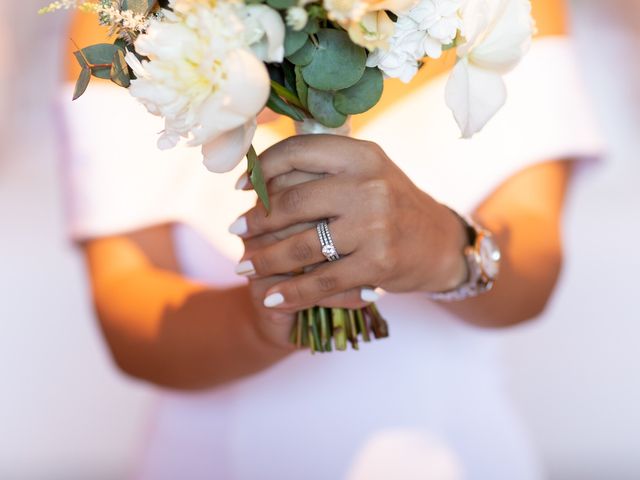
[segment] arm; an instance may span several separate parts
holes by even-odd
[[[260,204],[245,215],[247,230],[244,236],[249,247],[265,236],[292,224],[331,217],[334,241],[345,258],[336,263],[324,264],[314,229],[299,233],[277,243],[253,250],[246,260],[251,262],[257,278],[299,269],[321,263],[313,272],[281,282],[268,290],[267,295],[280,294],[285,300],[274,308],[283,311],[292,311],[322,302],[325,297],[348,291],[357,295],[358,288],[365,285],[380,286],[391,292],[429,291],[445,291],[461,283],[466,274],[462,252],[466,239],[462,225],[454,214],[415,186],[376,145],[351,139],[320,136],[293,137],[265,151],[261,159],[266,178],[271,179],[293,170],[314,171],[319,164],[330,173],[327,177],[272,193],[273,212],[267,217]],[[542,310],[553,288],[561,264],[561,244],[559,236],[559,219],[570,168],[565,162],[551,162],[525,170],[511,178],[478,208],[476,218],[486,227],[494,231],[504,255],[503,268],[494,290],[485,296],[446,306],[467,322],[478,325],[495,327],[511,325],[533,317]]]
[[[181,389],[197,389],[215,386],[259,371],[285,357],[290,351],[285,344],[277,345],[268,337],[270,330],[281,331],[277,338],[286,338],[290,324],[288,317],[280,318],[280,323],[269,322],[265,328],[258,328],[257,322],[264,322],[253,298],[262,294],[267,285],[254,285],[252,291],[246,286],[222,290],[212,289],[189,280],[179,274],[172,244],[170,226],[159,226],[130,234],[88,241],[83,245],[90,273],[96,311],[104,334],[116,363],[125,373],[167,387]]]

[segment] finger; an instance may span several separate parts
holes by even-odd
[[[295,170],[285,174],[277,176],[270,181],[268,187],[270,194],[275,194],[288,188],[297,185],[324,178],[327,174],[313,173]]]
[[[314,305],[324,298],[329,297],[362,285],[366,285],[377,282],[372,282],[366,264],[365,257],[356,253],[338,261],[325,264],[310,272],[289,279],[269,289],[266,294],[263,305],[270,308],[285,309],[299,308],[306,305]]]
[[[259,157],[264,177],[266,182],[280,175],[296,170],[317,173],[325,173],[336,174],[348,170],[351,163],[362,155],[361,142],[350,138],[336,135],[301,135],[293,136],[274,145],[263,152]]]
[[[286,239],[253,252],[239,264],[236,271],[241,275],[262,277],[299,271],[309,266],[324,262],[326,258],[322,253],[322,246],[316,228],[312,228],[301,233],[296,234]],[[354,229],[349,227],[345,220],[338,220],[330,224],[332,239],[336,248],[340,255],[347,255],[353,253],[357,246],[357,235],[355,235]]]
[[[263,204],[258,202],[255,207],[245,213],[230,226],[229,231],[244,238],[248,238],[272,232],[278,231],[295,224],[315,221],[325,218],[329,218],[339,215],[345,204],[344,195],[353,189],[345,185],[345,180],[334,177],[327,178],[310,182],[292,187],[271,196],[272,209],[268,216]]]
[[[244,240],[245,252],[243,259],[249,258],[250,255],[254,252],[288,238],[298,233],[300,233],[313,228],[315,229],[315,223],[300,223],[275,232],[272,232],[262,235]]]
[[[312,173],[300,171],[292,171],[276,177],[271,180],[268,186],[269,193],[273,194],[292,186],[323,178],[325,174]],[[253,186],[249,180],[246,171],[238,179],[235,186],[235,190],[252,190]]]
[[[365,307],[379,299],[379,294],[373,289],[369,287],[363,287],[349,290],[318,301],[317,305],[322,307],[333,308],[342,308],[357,309]]]

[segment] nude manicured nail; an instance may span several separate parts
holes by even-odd
[[[370,303],[377,301],[380,297],[380,295],[374,290],[370,288],[362,288],[360,294],[362,301]]]
[[[235,185],[235,189],[238,190],[243,190],[247,187],[248,187],[250,182],[246,173],[243,173],[238,179]]]
[[[229,232],[236,235],[241,236],[245,235],[248,231],[247,219],[243,216],[240,217],[231,224],[229,228]]]
[[[247,276],[251,276],[255,274],[256,272],[253,264],[250,260],[246,260],[241,262],[236,266],[235,271],[238,275]]]
[[[284,304],[284,296],[280,293],[275,293],[268,295],[264,300],[264,306],[268,308],[272,308],[282,304],[283,302]]]

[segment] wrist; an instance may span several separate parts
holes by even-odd
[[[456,288],[467,280],[469,276],[468,266],[464,256],[465,248],[469,246],[469,237],[467,226],[457,214],[446,206],[439,204],[437,220],[439,228],[438,242],[434,250],[437,254],[429,270],[429,280],[424,286],[424,291],[446,291]]]

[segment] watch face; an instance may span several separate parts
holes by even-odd
[[[499,270],[499,264],[501,256],[498,246],[490,236],[485,236],[480,239],[479,252],[482,269],[487,276],[492,279],[495,279]]]

